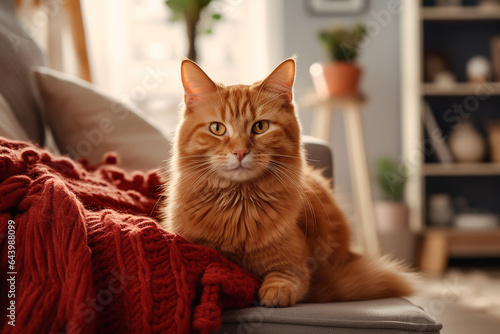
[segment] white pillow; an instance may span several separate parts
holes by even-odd
[[[167,138],[159,129],[149,122],[141,111],[131,106],[127,106],[120,102],[100,92],[92,85],[85,81],[45,67],[38,67],[35,71],[35,75],[50,126],[60,150],[64,154],[68,154],[73,157],[86,157],[91,164],[99,163],[106,152],[112,151],[117,152],[120,158],[120,166],[130,170],[159,168],[164,165],[169,155],[170,144]]]

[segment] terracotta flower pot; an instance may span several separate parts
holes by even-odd
[[[310,67],[310,71],[316,91],[321,97],[336,96],[341,96],[356,95],[358,92],[358,85],[361,74],[361,70],[354,62],[338,61],[339,62],[319,63],[315,63]]]

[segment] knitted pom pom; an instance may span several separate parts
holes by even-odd
[[[38,153],[33,149],[27,149],[23,151],[22,150],[21,157],[22,159],[26,165],[32,165],[36,163],[40,160],[40,157]]]
[[[105,154],[103,160],[103,164],[112,165],[117,165],[119,162],[119,158],[116,152],[109,152]]]

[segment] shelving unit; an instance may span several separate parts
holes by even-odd
[[[441,7],[425,7],[420,9],[422,20],[428,20],[445,21],[452,20],[493,20],[500,19],[500,8],[481,8],[473,7],[451,6],[443,6]]]
[[[426,204],[428,195],[436,191],[448,193],[453,196],[469,197],[470,202],[484,203],[489,211],[500,214],[500,164],[487,162],[469,164],[453,163],[444,164],[438,162],[428,153],[423,116],[425,102],[429,104],[446,136],[453,124],[447,124],[441,115],[456,103],[463,103],[469,98],[477,98],[481,103],[478,111],[469,115],[486,119],[495,118],[500,119],[500,82],[468,83],[465,77],[466,60],[477,53],[485,55],[490,46],[487,42],[491,34],[500,35],[500,7],[480,8],[474,0],[464,0],[465,6],[436,7],[431,0],[419,1],[404,1],[401,20],[402,30],[401,40],[402,50],[402,128],[404,161],[409,165],[411,171],[406,190],[406,199],[410,209],[410,224],[413,230],[420,232],[424,238],[421,266],[422,271],[432,274],[440,274],[444,270],[448,256],[500,256],[500,227],[488,230],[462,230],[453,227],[439,228],[430,226],[427,220]],[[452,66],[458,78],[458,83],[446,87],[423,81],[424,51],[432,48],[448,51],[453,61]],[[480,196],[488,196],[483,202]]]
[[[426,163],[423,168],[423,172],[425,176],[495,176],[500,175],[500,164],[494,163],[450,163],[446,164],[440,163]]]
[[[422,83],[422,94],[426,96],[461,96],[476,95],[480,96],[489,95],[496,95],[500,96],[500,82],[469,83],[464,82],[460,82],[449,86],[443,87],[434,83]]]

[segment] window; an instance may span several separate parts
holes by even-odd
[[[183,22],[172,23],[168,20],[170,13],[163,0],[90,0],[82,2],[94,82],[107,92],[123,100],[137,105],[148,114],[158,120],[163,129],[168,132],[175,130],[179,105],[182,100],[182,88],[179,70],[180,61],[187,53],[187,38]],[[270,64],[270,55],[279,51],[279,44],[276,39],[279,34],[278,20],[272,18],[276,3],[263,0],[215,0],[210,5],[209,11],[221,13],[224,19],[215,23],[211,35],[200,35],[197,40],[199,63],[214,80],[226,84],[249,83],[262,79],[276,64]]]

